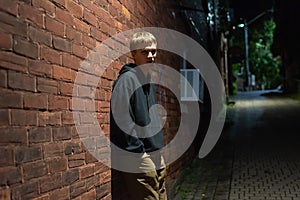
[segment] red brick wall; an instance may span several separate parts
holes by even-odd
[[[119,32],[138,27],[149,26],[172,27],[174,23],[169,12],[161,4],[165,3],[161,0],[150,1],[124,0],[0,0],[0,144],[0,199],[111,199],[111,173],[110,169],[94,159],[86,150],[81,142],[74,125],[72,111],[72,97],[74,80],[80,64],[94,48],[107,38]],[[96,94],[97,115],[105,133],[108,134],[109,126],[109,101],[112,81],[116,78],[119,67],[130,58],[126,58],[115,63],[115,67],[105,76]],[[176,168],[168,177],[176,177],[182,168],[180,163]],[[170,129],[175,127],[166,127]]]

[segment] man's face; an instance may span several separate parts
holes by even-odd
[[[152,44],[147,46],[143,48],[140,48],[132,52],[132,55],[136,65],[141,65],[149,63],[153,63],[157,55],[157,49],[156,44],[152,43]]]

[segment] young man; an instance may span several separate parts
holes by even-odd
[[[154,62],[157,55],[157,42],[155,37],[150,32],[136,32],[132,37],[130,44],[130,48],[134,62],[130,64],[125,64],[120,71],[118,77],[113,86],[113,93],[111,101],[111,114],[110,137],[112,144],[121,149],[112,161],[120,164],[120,166],[125,166],[122,174],[131,200],[167,200],[165,184],[165,165],[159,150],[164,146],[163,139],[163,132],[152,127],[157,125],[159,122],[157,113],[150,111],[151,106],[156,105],[156,94],[154,84],[149,83],[148,79],[152,75],[143,67],[151,67],[151,63]]]

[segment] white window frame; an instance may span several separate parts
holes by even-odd
[[[181,77],[180,85],[181,89],[181,101],[198,101],[203,102],[204,86],[203,80],[201,76],[200,71],[199,69],[181,69],[180,71],[182,76]],[[189,85],[190,83],[190,87]]]

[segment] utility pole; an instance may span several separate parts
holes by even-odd
[[[248,23],[246,19],[244,19],[244,24],[239,24],[238,27],[242,27],[244,28],[244,32],[245,48],[245,61],[246,69],[247,85],[247,89],[248,91],[251,87],[251,82],[252,82],[251,78],[251,74],[249,64],[249,45],[248,30],[248,26],[266,14],[270,12],[273,13],[273,9],[269,9],[267,10],[262,12],[255,17],[248,21]]]
[[[251,85],[251,74],[249,66],[249,47],[248,30],[248,24],[245,18],[244,23],[244,29],[245,45],[245,62],[246,68],[247,84],[247,90],[249,90]]]

